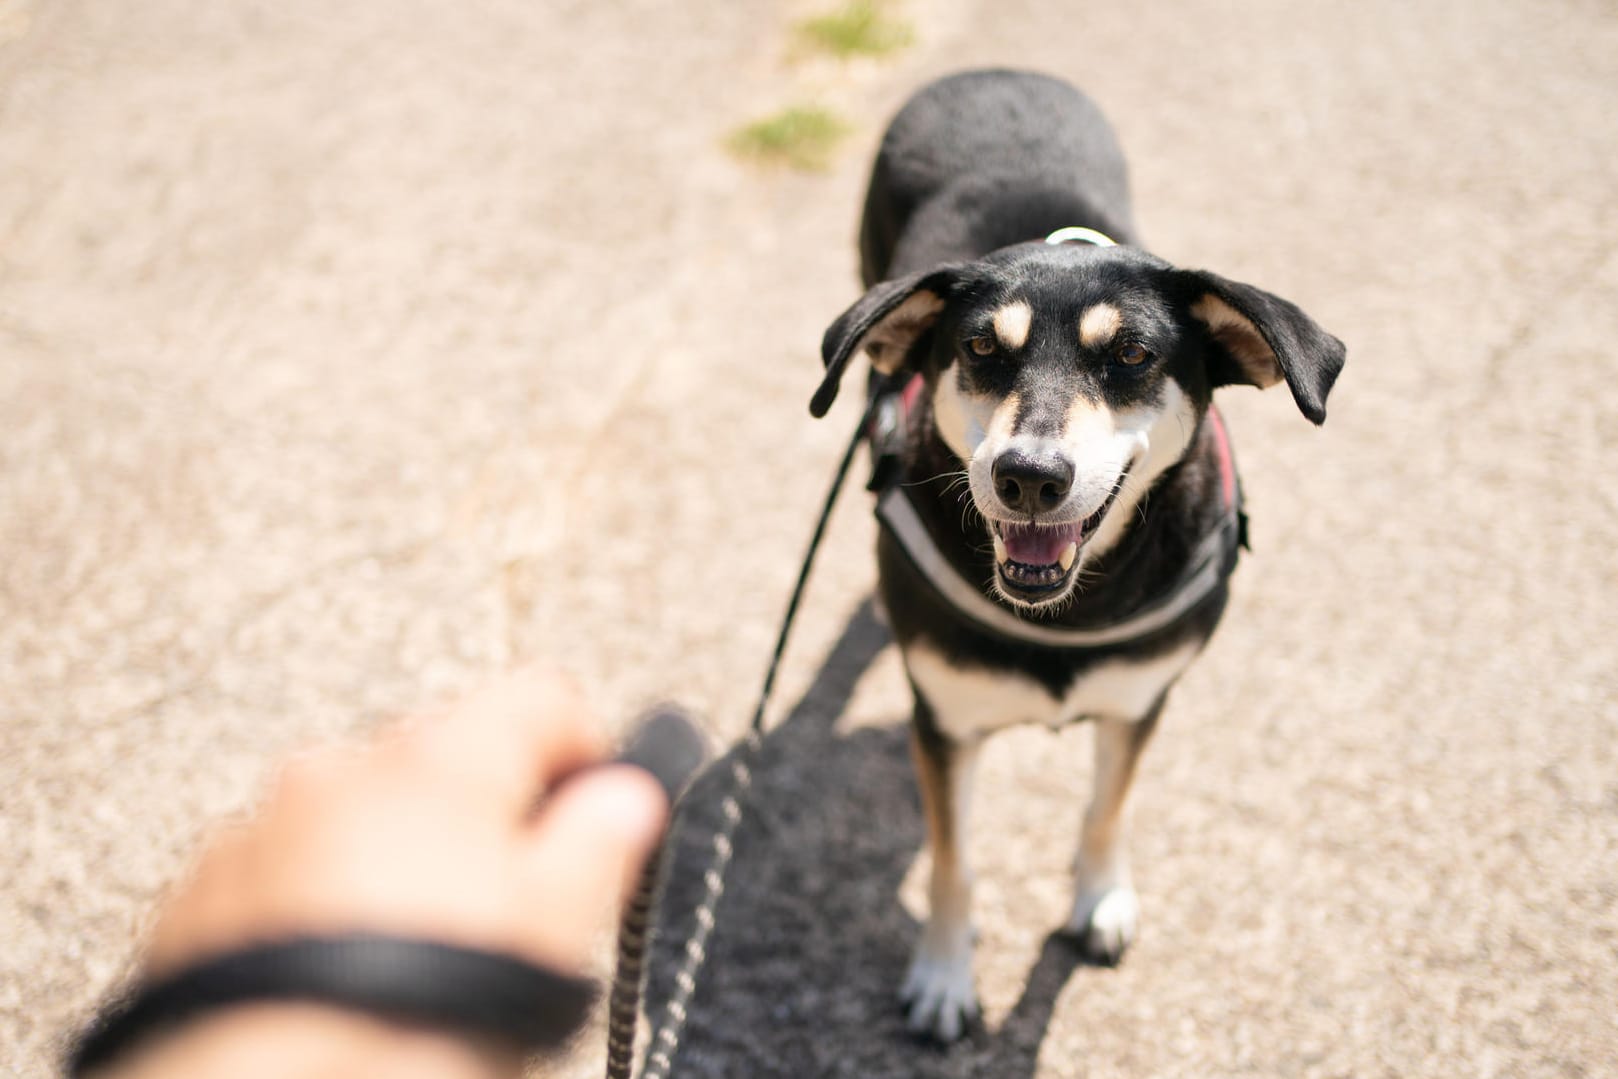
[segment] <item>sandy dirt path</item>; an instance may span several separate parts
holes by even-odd
[[[872,526],[861,498],[843,504],[793,656],[680,1076],[1597,1076],[1618,1065],[1618,495],[1618,398],[1609,351],[1618,332],[1618,16],[1603,2],[1124,5],[908,0],[917,43],[893,59],[842,64],[795,55],[789,30],[810,4],[519,3],[0,0],[0,1016],[0,1073],[47,1076],[55,1039],[123,969],[150,904],[207,822],[245,806],[280,754],[311,738],[351,732],[534,656],[575,669],[613,726],[656,697],[689,702],[723,742],[739,734],[850,406],[818,425],[806,417],[821,329],[855,294],[854,226],[869,153],[890,112],[930,75],[991,62],[1037,67],[1078,80],[1110,113],[1132,158],[1139,217],[1155,251],[1287,294],[1350,344],[1350,364],[1320,432],[1275,394],[1225,398],[1255,522],[1227,624],[1176,695],[1138,787],[1134,830],[1143,937],[1118,971],[1082,969],[1047,933],[1060,922],[1089,755],[1086,734],[1019,731],[993,742],[983,767],[976,838],[985,1030],[946,1054],[908,1043],[891,999],[921,909],[918,810],[903,746],[906,692],[895,654],[869,613]],[[728,158],[721,143],[738,123],[798,99],[820,99],[852,119],[855,131],[825,175],[762,171]],[[592,1045],[553,1071],[592,1075]]]

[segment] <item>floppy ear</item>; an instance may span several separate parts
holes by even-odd
[[[955,281],[959,266],[945,266],[878,283],[832,323],[823,337],[822,355],[827,371],[810,403],[811,415],[823,418],[835,399],[841,379],[853,354],[863,347],[870,356],[874,369],[889,375],[901,368],[917,338],[937,320]]]
[[[1222,353],[1209,367],[1212,385],[1249,384],[1265,388],[1285,379],[1301,412],[1317,425],[1325,421],[1326,399],[1345,361],[1346,349],[1341,341],[1325,331],[1296,305],[1270,293],[1205,271],[1191,271],[1191,315],[1204,325]]]

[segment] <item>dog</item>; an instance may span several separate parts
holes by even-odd
[[[1139,247],[1122,151],[1106,119],[1083,93],[1056,78],[1010,69],[958,73],[924,87],[901,109],[885,134],[870,180],[859,237],[865,294],[830,325],[823,339],[824,376],[810,411],[823,417],[856,353],[869,355],[875,392],[872,449],[889,474],[877,503],[879,591],[914,692],[912,747],[931,849],[930,912],[901,987],[911,1030],[949,1043],[976,1017],[966,831],[973,763],[984,737],[1011,724],[1093,722],[1095,787],[1082,823],[1073,907],[1065,927],[1089,962],[1115,964],[1137,934],[1138,911],[1123,834],[1126,795],[1171,687],[1203,648],[1221,617],[1245,524],[1228,438],[1210,397],[1219,386],[1285,384],[1302,414],[1318,425],[1346,355],[1344,345],[1288,300],[1207,271],[1176,268]]]

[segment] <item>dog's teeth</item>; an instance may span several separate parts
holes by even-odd
[[[998,563],[1006,563],[1009,559],[1009,555],[1005,544],[1003,540],[998,534],[994,534],[992,538],[995,558]]]
[[[1061,554],[1059,560],[1063,573],[1071,569],[1075,561],[1077,552],[1077,542],[1070,542],[1064,549]]]

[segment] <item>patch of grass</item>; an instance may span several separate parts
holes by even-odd
[[[884,12],[885,5],[877,0],[851,0],[843,6],[826,14],[805,19],[797,25],[798,36],[805,44],[844,59],[856,55],[883,55],[908,46],[914,41],[914,30],[908,22],[888,17]]]
[[[820,107],[799,105],[789,107],[742,127],[730,136],[727,146],[738,156],[772,164],[779,164],[805,171],[819,171],[828,168],[837,145],[851,130],[835,113]]]

